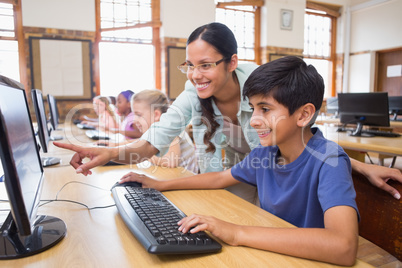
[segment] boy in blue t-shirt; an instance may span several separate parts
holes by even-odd
[[[143,186],[157,189],[161,191],[176,189],[208,189],[225,188],[240,182],[244,182],[257,186],[261,207],[265,210],[301,228],[274,228],[237,225],[225,222],[211,216],[191,215],[179,221],[179,231],[193,233],[206,230],[230,245],[242,245],[277,252],[284,254],[344,265],[354,265],[358,244],[358,214],[351,174],[351,167],[349,157],[336,143],[326,140],[318,129],[310,128],[323,101],[324,85],[322,78],[313,66],[307,66],[303,60],[297,57],[289,56],[265,64],[256,69],[249,77],[244,86],[243,96],[249,98],[249,103],[254,113],[249,124],[256,129],[260,139],[260,146],[255,149],[241,162],[232,168],[221,172],[207,173],[170,181],[156,181],[145,176],[129,173],[120,182],[133,181],[141,182]]]

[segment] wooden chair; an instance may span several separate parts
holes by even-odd
[[[372,242],[391,254],[402,262],[402,200],[397,200],[384,191],[370,184],[370,182],[362,175],[354,171],[352,175],[357,196],[356,200],[360,214],[361,219],[359,225],[359,235]],[[402,193],[402,184],[390,180],[388,183]]]

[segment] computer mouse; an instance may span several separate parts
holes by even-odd
[[[126,182],[122,183],[116,182],[111,188],[111,190],[116,187],[123,187],[127,186],[136,187],[142,187],[142,184],[138,182]]]

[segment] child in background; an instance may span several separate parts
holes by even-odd
[[[130,90],[126,90],[121,92],[117,97],[116,106],[118,115],[121,117],[118,128],[105,128],[113,133],[119,133],[123,135],[128,139],[132,139],[139,138],[142,134],[137,128],[134,123],[134,114],[131,109],[131,102],[130,104],[131,99],[134,94],[134,92]],[[104,144],[107,144],[107,141],[99,141]]]
[[[251,73],[244,86],[243,97],[248,98],[250,106],[253,111],[250,124],[257,132],[261,144],[250,152],[245,159],[230,169],[219,172],[214,172],[168,181],[159,181],[130,172],[122,178],[120,182],[135,181],[140,182],[144,188],[154,188],[161,191],[177,189],[210,189],[223,188],[243,182],[256,186],[258,191],[261,207],[271,213],[301,228],[278,228],[247,226],[242,226],[220,220],[212,216],[194,215],[184,218],[178,222],[179,231],[195,233],[202,231],[208,231],[221,240],[233,246],[242,245],[289,255],[343,265],[354,265],[358,244],[358,213],[351,174],[351,164],[349,158],[342,148],[335,143],[325,139],[319,129],[311,127],[322,103],[324,87],[322,78],[313,66],[307,66],[303,60],[297,57],[289,56],[264,64]]]
[[[159,90],[143,90],[133,96],[131,104],[135,116],[134,122],[141,133],[147,131],[152,124],[159,121],[162,114],[166,112],[169,106],[169,102],[167,96]],[[181,166],[196,174],[198,173],[198,166],[195,155],[195,149],[190,137],[186,131],[183,131],[180,136],[176,137],[170,145],[168,152],[164,155],[159,157],[153,156],[149,161],[155,165],[167,167],[176,167]]]
[[[97,96],[93,98],[93,106],[95,111],[98,116],[98,120],[97,122],[89,121],[82,121],[81,124],[93,126],[99,129],[113,128],[117,128],[117,124],[115,114],[111,106],[110,107],[110,102],[108,98],[103,96]]]

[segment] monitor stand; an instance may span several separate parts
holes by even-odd
[[[362,122],[358,122],[357,125],[356,129],[351,133],[350,132],[349,136],[364,137],[373,137],[376,135],[372,134],[364,133],[362,132],[363,124]]]
[[[66,225],[61,219],[50,216],[38,215],[33,226],[31,235],[23,236],[19,234],[11,214],[10,212],[6,220],[1,227],[0,232],[0,259],[13,259],[27,257],[44,251],[55,245],[63,239],[66,234]]]

